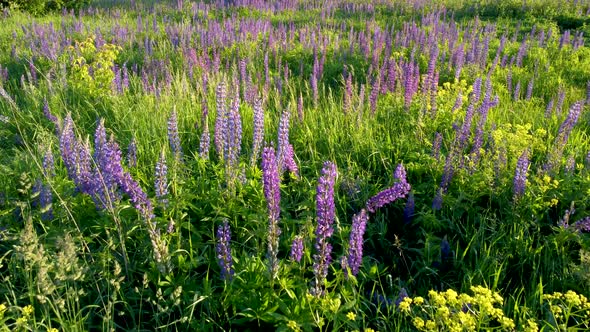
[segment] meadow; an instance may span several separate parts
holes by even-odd
[[[590,329],[590,50],[590,0],[380,0],[376,1],[338,0],[129,1],[93,0],[76,8],[6,6],[0,9],[0,331],[267,331],[581,331]]]

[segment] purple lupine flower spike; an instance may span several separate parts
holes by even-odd
[[[299,235],[294,238],[294,239],[292,243],[290,255],[290,259],[295,262],[299,263],[301,261],[303,254],[303,249],[304,251],[303,244],[303,238]]]
[[[529,153],[526,149],[521,155],[518,160],[513,181],[513,192],[515,200],[524,195],[525,191],[527,175],[529,164]]]
[[[275,278],[278,271],[278,260],[277,256],[278,252],[279,238],[281,231],[278,225],[280,214],[280,177],[276,158],[274,148],[270,147],[266,147],[263,151],[262,158],[263,184],[263,189],[267,204],[269,219],[268,247],[269,269],[271,280]]]
[[[363,253],[363,237],[366,229],[366,225],[368,221],[368,215],[365,209],[363,209],[358,213],[353,216],[352,226],[349,241],[348,254],[346,258],[346,263],[350,269],[352,275],[356,276],[358,274],[360,267],[362,263]]]
[[[377,209],[398,199],[405,197],[409,193],[411,188],[410,184],[406,180],[406,173],[404,168],[402,164],[398,165],[394,174],[394,178],[398,180],[393,186],[380,192],[371,198],[367,201],[366,206],[368,211],[374,213]]]
[[[284,110],[281,115],[278,132],[278,143],[277,158],[279,169],[282,172],[285,168],[285,159],[287,151],[289,144],[289,137],[290,117],[290,113],[288,110]]]
[[[579,220],[575,222],[573,226],[575,230],[582,232],[590,232],[590,217],[586,217],[584,218]]]
[[[293,147],[291,144],[288,144],[286,148],[286,149],[283,162],[283,168],[297,178],[298,178],[299,174],[298,173],[298,167],[295,158]]]
[[[177,161],[183,160],[182,159],[183,154],[178,130],[178,123],[177,114],[175,110],[171,114],[171,115],[168,121],[168,136],[171,149]]]
[[[432,205],[433,210],[437,211],[441,209],[442,208],[443,198],[443,189],[441,188],[440,187],[437,191],[434,199]]]
[[[168,192],[167,167],[166,160],[166,156],[164,150],[161,151],[160,157],[155,167],[155,195],[158,201],[164,206],[166,206],[168,202],[167,198]]]
[[[43,111],[44,115],[47,119],[53,123],[58,131],[59,133],[59,122],[56,116],[51,113],[47,99],[44,99],[43,107]]]
[[[218,227],[216,235],[217,239],[216,252],[218,263],[221,269],[221,278],[227,281],[232,280],[234,273],[233,266],[230,243],[231,239],[231,233],[229,224],[226,218],[223,223],[223,224]]]
[[[331,260],[332,245],[328,242],[334,231],[332,226],[335,219],[334,188],[337,174],[336,165],[331,162],[325,162],[321,174],[317,188],[316,204],[317,226],[315,233],[316,237],[315,245],[316,253],[314,256],[314,262],[313,266],[315,278],[313,285],[312,294],[319,296],[323,294],[323,289],[328,270]]]
[[[442,135],[438,132],[436,132],[435,135],[432,148],[432,157],[433,157],[437,160],[439,160],[440,154],[440,150],[442,142]]]

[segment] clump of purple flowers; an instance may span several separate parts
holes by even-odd
[[[175,110],[171,114],[171,115],[168,121],[168,136],[171,149],[177,161],[183,160],[182,159],[183,154],[178,131],[178,123],[177,114]]]
[[[300,262],[302,258],[304,246],[303,245],[303,239],[304,238],[299,235],[294,238],[294,239],[292,243],[290,254],[290,259],[295,262]]]
[[[334,187],[337,174],[336,165],[331,162],[325,162],[322,169],[317,188],[316,205],[317,227],[315,233],[316,236],[315,243],[316,254],[314,256],[314,262],[313,267],[315,277],[311,294],[318,296],[322,295],[324,291],[323,289],[331,259],[332,246],[329,242],[329,238],[333,235],[334,230],[332,225],[335,219]]]
[[[231,280],[234,274],[232,258],[230,245],[231,237],[231,233],[229,224],[226,218],[223,223],[223,224],[218,227],[216,235],[217,241],[216,250],[216,254],[221,271],[221,278],[227,281]]]
[[[529,153],[526,149],[521,155],[518,160],[513,181],[513,192],[515,200],[524,195],[526,185],[526,181],[529,164]]]
[[[368,220],[368,216],[365,209],[362,209],[361,211],[353,216],[352,225],[349,242],[348,255],[342,259],[347,263],[343,264],[349,268],[352,275],[356,276],[358,273],[362,263],[363,253],[363,238]],[[348,269],[345,269],[345,273],[348,274]]]
[[[279,238],[281,231],[278,225],[280,214],[280,180],[277,162],[275,155],[274,147],[266,147],[263,151],[262,160],[263,182],[263,189],[267,204],[269,219],[268,247],[269,269],[272,280],[275,277],[278,271],[278,261],[277,256],[278,252]]]
[[[404,168],[402,164],[399,164],[396,169],[394,174],[394,178],[399,181],[391,187],[380,192],[374,196],[370,198],[367,202],[366,207],[369,212],[373,213],[379,208],[407,195],[410,191],[411,187],[409,183],[406,180],[406,173]]]

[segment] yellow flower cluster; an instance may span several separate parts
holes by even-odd
[[[460,294],[451,289],[441,292],[430,290],[427,300],[422,297],[406,298],[399,304],[400,311],[413,318],[411,323],[420,331],[474,331],[500,324],[503,330],[509,331],[515,328],[513,320],[505,316],[502,309],[503,299],[499,294],[481,286],[472,286],[471,290],[474,295]]]
[[[72,69],[72,81],[73,85],[82,88],[87,89],[91,92],[102,93],[107,93],[110,91],[115,74],[113,71],[113,64],[118,55],[121,50],[119,46],[107,43],[102,45],[100,49],[96,49],[93,37],[88,37],[86,40],[76,43],[76,46],[70,48],[71,54],[74,58]]]
[[[543,300],[547,301],[550,312],[558,325],[565,327],[573,327],[584,328],[586,329],[590,327],[590,303],[585,296],[570,290],[564,294],[560,292],[556,292],[552,294],[547,294],[543,295]]]

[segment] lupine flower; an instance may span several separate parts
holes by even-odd
[[[346,263],[350,269],[352,275],[356,276],[358,274],[360,267],[362,263],[363,251],[363,237],[365,232],[366,226],[368,220],[368,216],[365,209],[363,209],[358,213],[353,216],[348,250],[348,254],[346,258]]]
[[[345,82],[345,87],[343,97],[343,112],[346,113],[350,110],[352,103],[352,88],[353,90],[352,83],[352,75],[349,73],[350,74],[346,75]]]
[[[316,237],[315,245],[316,253],[314,256],[314,262],[313,267],[315,276],[312,294],[319,296],[323,294],[323,287],[331,260],[332,245],[328,242],[333,233],[333,223],[335,219],[334,187],[337,174],[336,165],[331,162],[325,162],[322,170],[317,189],[316,202],[317,226],[315,233]]]
[[[440,155],[440,151],[442,140],[442,135],[438,132],[436,132],[435,135],[432,148],[432,157],[433,157],[437,160],[439,160]]]
[[[262,99],[257,99],[254,104],[254,115],[253,138],[253,149],[251,157],[251,162],[249,163],[253,166],[256,162],[258,158],[264,137],[264,111],[262,107]]]
[[[570,110],[566,118],[562,123],[556,136],[552,151],[549,153],[547,161],[542,168],[546,171],[554,170],[556,166],[559,162],[562,156],[563,152],[568,140],[570,134],[578,120],[582,110],[583,102],[579,101],[573,104],[570,108]]]
[[[310,85],[312,90],[312,94],[313,98],[314,106],[317,107],[318,98],[319,98],[318,86],[317,77],[312,72],[310,79]]]
[[[223,223],[223,224],[218,227],[216,235],[217,239],[216,252],[218,263],[221,269],[221,278],[227,281],[232,280],[234,272],[230,245],[231,237],[231,233],[229,224],[226,218]]]
[[[515,172],[513,183],[513,189],[514,199],[517,199],[522,196],[525,192],[526,183],[527,175],[529,164],[529,153],[526,149],[521,155],[518,160]]]
[[[481,87],[482,81],[481,77],[478,77],[474,82],[473,86],[473,90],[471,95],[472,99],[472,104],[477,103],[479,100],[481,96]]]
[[[295,262],[300,262],[302,258],[303,254],[303,238],[299,235],[294,238],[294,239],[292,243],[290,254],[290,259]]]
[[[293,147],[291,144],[288,144],[285,151],[283,163],[283,169],[289,172],[294,176],[297,178],[299,176],[298,173],[298,167],[295,161],[295,157]]]
[[[437,211],[441,209],[442,208],[443,198],[443,189],[441,188],[440,187],[437,191],[434,199],[432,205],[433,210]]]
[[[224,158],[226,170],[227,181],[231,186],[238,176],[238,161],[241,150],[242,128],[241,117],[239,111],[239,101],[237,92],[227,116],[226,123],[227,128],[226,135],[224,139]]]
[[[285,159],[287,151],[289,144],[290,113],[288,110],[284,110],[281,115],[278,131],[278,140],[277,161],[279,166],[279,170],[282,171],[285,169]]]
[[[454,58],[455,56],[455,78],[457,81],[460,77],[461,72],[463,64],[464,64],[464,55],[465,51],[464,48],[464,44],[461,44],[455,51]]]
[[[269,218],[268,252],[269,264],[269,271],[271,275],[271,279],[275,277],[278,270],[278,261],[277,257],[278,251],[279,238],[281,231],[278,225],[280,213],[280,180],[278,167],[276,158],[274,148],[270,147],[266,147],[263,151],[262,158],[263,184],[264,193],[267,203]]]
[[[174,110],[171,115],[168,121],[168,136],[171,149],[176,159],[180,161],[182,158],[183,154],[179,136],[178,129],[178,123],[176,111]]]
[[[95,161],[96,167],[93,171],[94,181],[94,188],[93,192],[88,194],[94,195],[94,199],[98,209],[112,209],[115,202],[120,199],[120,194],[118,188],[120,179],[122,178],[124,171],[121,164],[121,153],[117,144],[112,136],[109,141],[101,140],[101,135],[106,134],[104,131],[104,126],[98,125],[95,139],[99,144],[95,146]]]
[[[551,116],[553,108],[554,103],[554,99],[552,98],[548,103],[546,107],[545,113],[545,117],[548,118]]]
[[[575,229],[581,232],[590,232],[590,217],[586,217],[575,222],[573,226],[574,228]]]
[[[90,145],[88,141],[83,143],[79,142],[75,142],[75,171],[73,179],[76,184],[79,191],[90,195],[94,194],[96,181],[93,175],[91,163]]]
[[[588,105],[590,105],[590,81],[588,81],[587,84],[586,94],[587,94],[585,103]]]
[[[56,116],[52,114],[49,108],[48,102],[47,99],[44,99],[43,110],[44,116],[55,125],[57,131],[59,132],[59,122]]]
[[[373,213],[379,208],[407,195],[411,188],[410,184],[406,182],[406,175],[405,170],[402,164],[399,164],[396,169],[394,176],[398,181],[391,187],[380,192],[368,200],[366,206],[369,212]]]
[[[157,199],[162,205],[166,206],[168,202],[166,197],[168,194],[168,188],[167,171],[166,158],[164,150],[161,151],[160,157],[155,167],[155,195]]]

